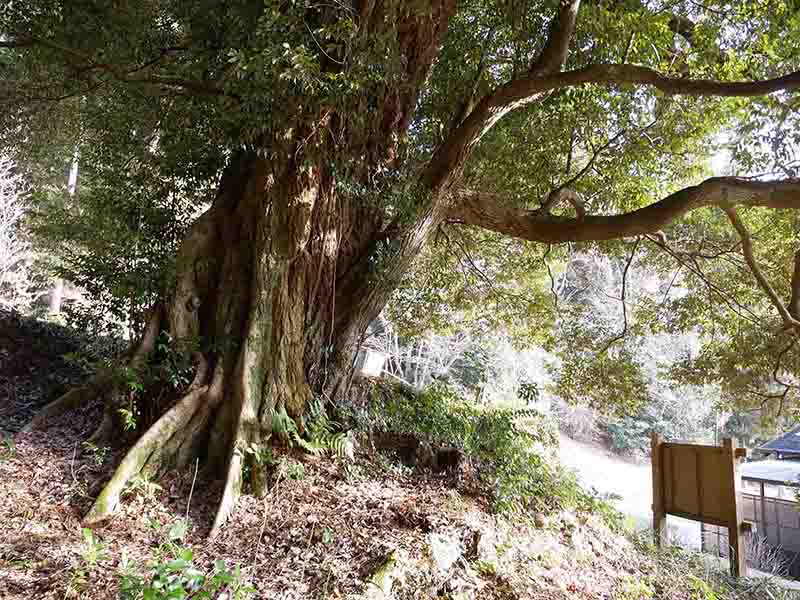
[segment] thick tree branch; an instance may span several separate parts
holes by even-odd
[[[788,309],[793,318],[800,320],[800,249],[795,253],[794,262],[794,268],[791,283],[791,297]]]
[[[40,46],[58,52],[72,61],[77,61],[80,72],[87,72],[98,71],[107,73],[119,82],[131,84],[149,84],[182,89],[193,94],[218,96],[223,95],[228,95],[223,89],[210,82],[189,80],[177,77],[153,75],[145,77],[132,77],[131,74],[140,71],[149,65],[145,65],[128,70],[111,64],[98,62],[90,55],[46,39],[35,37],[18,37],[11,41],[0,42],[0,47],[17,48]],[[165,56],[172,49],[168,49],[163,51]]]
[[[542,76],[521,78],[506,83],[484,98],[473,111],[439,148],[425,170],[424,178],[431,187],[435,187],[451,173],[458,170],[481,137],[509,112],[542,99],[555,90],[589,84],[610,86],[631,85],[653,87],[668,95],[717,96],[734,96],[738,97],[759,96],[782,90],[790,91],[800,89],[800,71],[768,80],[727,82],[712,80],[669,77],[647,67],[625,64],[596,64],[579,69]]]
[[[733,177],[709,178],[698,185],[682,189],[657,202],[631,212],[617,215],[587,215],[581,219],[562,217],[548,214],[540,209],[536,210],[514,208],[497,195],[493,194],[464,190],[457,194],[448,218],[451,223],[471,225],[527,240],[548,243],[560,243],[572,241],[602,241],[656,233],[687,212],[701,207],[716,206],[726,208],[734,206],[758,206],[776,209],[800,209],[800,180],[786,180],[770,182],[755,181]]]
[[[511,109],[498,106],[496,111],[492,100],[499,90],[506,86],[502,86],[484,97],[467,113],[465,112],[456,122],[460,124],[452,130],[429,163],[423,174],[423,179],[430,189],[439,189],[444,182],[453,180],[453,176],[464,163],[472,148],[482,135]],[[540,54],[531,66],[526,75],[526,79],[541,79],[560,71],[566,62],[570,43],[575,29],[580,0],[560,0],[559,12],[550,25],[548,37]]]
[[[487,45],[494,33],[494,28],[488,32],[488,33],[482,46],[481,53],[474,77],[468,93],[461,102],[451,125],[450,130],[458,126],[473,109],[478,99],[478,95],[481,79],[484,73],[486,65],[486,60],[488,52]]]
[[[580,4],[580,0],[561,0],[558,17],[551,22],[548,38],[542,51],[531,67],[529,73],[533,77],[547,75],[561,70],[566,61],[570,44],[574,31]]]
[[[752,273],[759,285],[766,294],[780,315],[784,323],[787,328],[797,328],[800,332],[800,322],[793,318],[786,306],[783,303],[775,290],[760,268],[754,254],[753,249],[752,240],[748,230],[737,214],[736,209],[732,207],[726,207],[725,211],[731,223],[741,239],[742,251],[744,257]]]
[[[552,191],[542,205],[540,210],[548,213],[560,203],[565,200],[571,204],[575,210],[578,220],[582,219],[585,215],[585,209],[583,200],[577,192],[569,187],[560,187]]]

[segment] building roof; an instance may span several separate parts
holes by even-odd
[[[800,454],[800,426],[798,426],[783,435],[775,439],[760,446],[757,450],[768,452],[775,452]]]
[[[739,464],[739,474],[743,479],[759,481],[780,485],[800,485],[800,461],[788,460],[765,460]]]

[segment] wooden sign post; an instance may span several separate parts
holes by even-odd
[[[746,454],[746,449],[737,449],[734,439],[724,438],[722,447],[714,446],[664,442],[660,435],[654,433],[651,437],[653,494],[653,526],[657,545],[664,543],[666,536],[666,518],[667,514],[695,520],[728,528],[730,565],[732,575],[737,576],[746,576],[746,565],[744,552],[742,509],[739,500],[739,480],[737,472],[737,460]]]

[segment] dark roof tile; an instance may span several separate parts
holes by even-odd
[[[760,446],[758,449],[761,450],[773,452],[783,452],[800,453],[800,426],[798,426],[781,436]]]

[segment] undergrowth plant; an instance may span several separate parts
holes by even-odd
[[[143,472],[131,479],[128,485],[124,490],[123,495],[139,495],[150,501],[155,500],[156,496],[162,487],[153,481],[151,473]]]
[[[661,600],[771,600],[795,600],[798,596],[796,591],[788,589],[773,578],[769,577],[761,577],[757,579],[734,578],[727,571],[727,564],[707,554],[688,552],[676,546],[655,547],[650,532],[640,532],[630,536],[638,555],[645,561],[645,568],[637,570],[637,577],[642,587],[646,586],[652,593],[651,597]],[[624,593],[631,587],[626,584],[619,589],[616,598],[628,600]]]
[[[109,557],[106,544],[95,536],[93,531],[87,527],[82,530],[83,540],[77,552],[79,560],[73,563],[65,592],[65,597],[70,598],[79,598],[88,585],[90,573],[97,567],[99,562]]]
[[[581,488],[574,475],[548,456],[548,451],[558,446],[558,427],[551,418],[535,409],[494,408],[477,406],[461,398],[453,389],[442,383],[437,383],[420,393],[405,386],[382,381],[374,388],[370,405],[367,410],[355,415],[353,421],[361,428],[412,435],[433,445],[454,446],[479,463],[482,480],[498,512],[525,513],[566,509],[587,510],[601,513],[614,527],[622,523],[616,512],[602,498]]]
[[[330,418],[321,399],[317,398],[311,404],[308,415],[303,420],[303,435],[294,420],[288,415],[283,407],[272,412],[272,432],[286,440],[290,447],[296,446],[311,454],[332,454],[341,458],[347,457],[352,458],[352,443],[340,424]]]
[[[231,568],[222,560],[217,560],[212,568],[206,571],[199,569],[194,562],[194,552],[184,543],[188,527],[185,521],[179,519],[169,529],[166,540],[155,550],[153,559],[143,566],[123,557],[119,573],[121,600],[156,600],[225,598],[229,600],[245,600],[255,594],[256,590],[245,583],[243,574],[238,566]]]
[[[3,435],[0,439],[0,460],[10,459],[16,456],[16,445],[13,437]]]
[[[106,459],[108,454],[109,448],[104,446],[98,446],[94,443],[87,440],[82,445],[86,453],[92,460],[95,466],[102,466]]]

